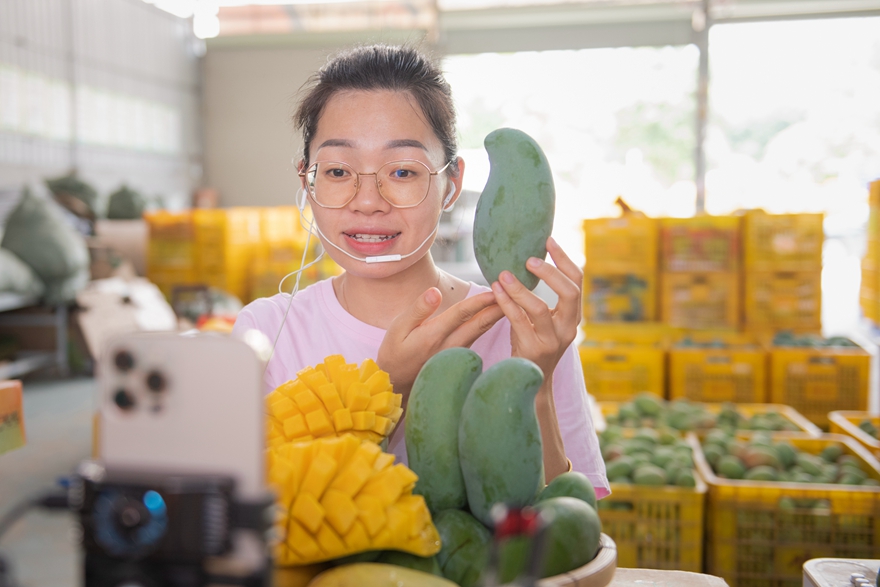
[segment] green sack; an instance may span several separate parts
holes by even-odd
[[[19,203],[7,219],[5,231],[0,246],[7,249],[16,255],[33,270],[46,286],[46,301],[50,303],[71,301],[77,291],[89,281],[89,254],[84,238],[68,224],[59,208],[48,200],[34,196],[26,188]]]
[[[123,185],[120,189],[110,195],[106,217],[109,219],[141,219],[145,208],[145,201],[141,194]]]
[[[79,179],[74,173],[68,175],[52,179],[46,179],[45,182],[54,195],[67,194],[80,200],[87,205],[93,216],[96,215],[98,194],[92,186]]]
[[[0,292],[10,292],[30,297],[39,297],[43,295],[45,288],[43,283],[30,267],[11,251],[0,248]]]

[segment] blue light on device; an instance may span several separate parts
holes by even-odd
[[[160,515],[165,513],[166,509],[165,501],[159,493],[153,490],[147,490],[143,496],[143,502],[146,508],[154,515]]]

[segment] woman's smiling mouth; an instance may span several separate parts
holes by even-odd
[[[366,243],[378,243],[390,240],[400,235],[400,232],[397,233],[384,235],[382,234],[356,233],[342,233],[347,237],[359,242]]]

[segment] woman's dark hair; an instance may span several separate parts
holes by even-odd
[[[303,160],[308,167],[311,143],[316,131],[319,119],[326,104],[335,93],[347,90],[385,90],[408,92],[414,97],[435,134],[442,144],[446,161],[455,161],[457,150],[454,107],[450,87],[444,78],[440,67],[432,60],[414,48],[406,46],[392,46],[379,44],[354,48],[338,54],[313,75],[302,89],[305,93],[294,115],[295,128],[301,129],[304,143]],[[446,168],[451,175],[457,175],[458,167],[454,164]]]

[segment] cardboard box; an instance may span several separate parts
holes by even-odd
[[[22,390],[21,381],[17,380],[0,381],[0,454],[25,446],[26,440],[24,418],[22,404]]]

